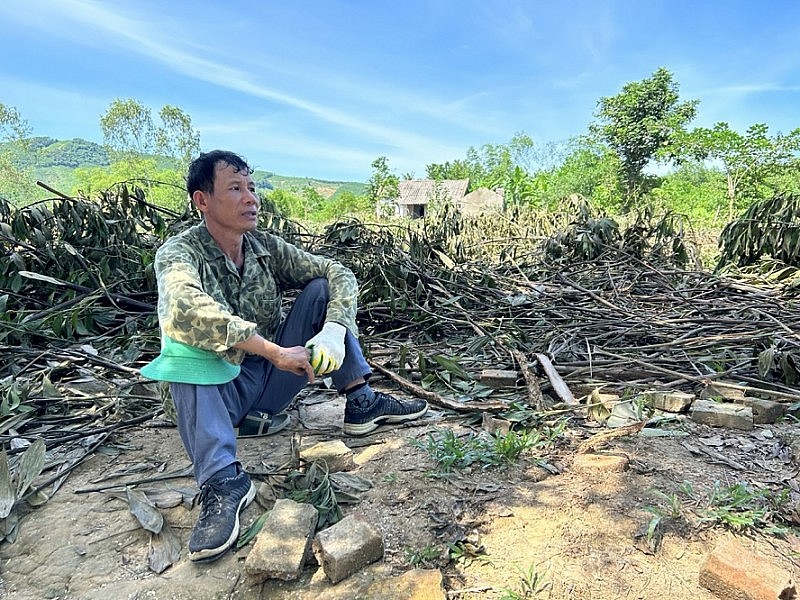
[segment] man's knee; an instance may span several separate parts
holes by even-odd
[[[320,277],[311,280],[305,287],[303,291],[315,296],[322,296],[327,300],[329,297],[329,288],[328,279]]]

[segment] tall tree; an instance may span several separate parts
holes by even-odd
[[[112,165],[108,168],[81,169],[77,172],[78,182],[77,188],[87,194],[124,182],[134,183],[145,188],[149,199],[163,205],[180,210],[187,203],[183,180],[189,161],[200,152],[200,140],[198,132],[192,127],[191,118],[179,108],[168,105],[163,106],[158,114],[159,121],[154,120],[152,110],[135,99],[114,99],[100,119],[105,146],[112,160]],[[171,162],[166,166],[158,158],[168,158]],[[155,182],[168,185],[155,186]]]
[[[16,204],[24,203],[34,200],[36,190],[31,169],[20,166],[19,155],[27,150],[31,129],[28,123],[16,108],[0,103],[0,140],[4,145],[0,152],[0,195]]]
[[[159,113],[160,123],[156,123],[150,109],[135,99],[115,99],[100,120],[105,144],[118,160],[131,160],[140,159],[148,155],[159,155],[174,159],[180,163],[180,168],[184,167],[199,152],[200,144],[199,133],[192,127],[191,118],[179,108],[168,105],[163,106]]]
[[[471,179],[471,173],[470,168],[466,161],[462,160],[454,160],[453,162],[447,161],[443,163],[431,163],[426,166],[426,173],[428,178],[436,180]]]
[[[373,171],[370,179],[368,183],[367,194],[370,203],[373,207],[388,208],[383,204],[392,204],[399,197],[399,180],[397,176],[390,171],[387,158],[384,155],[375,159],[371,164]],[[382,212],[388,212],[383,209]]]
[[[652,76],[641,81],[627,83],[617,96],[601,98],[598,102],[598,109],[595,115],[601,122],[590,125],[591,130],[613,149],[620,157],[622,170],[621,174],[626,191],[627,206],[633,205],[642,192],[644,177],[643,170],[648,163],[670,147],[673,136],[684,130],[686,125],[696,116],[697,100],[680,102],[677,84],[668,70],[662,67],[655,71]]]
[[[200,148],[200,135],[192,126],[191,118],[179,108],[165,104],[161,109],[159,113],[162,125],[156,129],[156,148],[158,153],[175,158],[179,161],[182,167],[188,167],[188,165],[199,152]]]
[[[760,194],[758,188],[766,183],[767,179],[772,176],[779,176],[789,169],[797,166],[800,149],[800,127],[785,135],[779,133],[772,137],[768,133],[768,126],[762,123],[752,125],[743,136],[724,122],[719,122],[712,128],[696,128],[681,141],[685,151],[699,159],[705,159],[720,165],[725,176],[728,220],[732,219],[740,200],[744,197],[754,199],[768,196],[781,190],[768,190],[766,194]]]
[[[517,132],[507,144],[485,144],[479,148],[472,147],[468,149],[466,159],[450,162],[429,164],[426,169],[428,177],[434,179],[469,179],[469,191],[485,186],[492,189],[501,188],[505,190],[507,206],[517,206],[528,203],[534,198],[535,182],[530,172],[534,161],[538,158],[543,159],[544,155],[537,156],[535,145],[531,137],[522,132]]]

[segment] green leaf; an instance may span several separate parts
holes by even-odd
[[[242,532],[239,536],[236,543],[236,549],[242,548],[248,544],[256,537],[263,527],[266,520],[270,513],[270,511],[265,511],[256,521]]]
[[[17,483],[16,489],[17,497],[20,498],[24,495],[30,485],[40,474],[44,466],[46,451],[44,441],[40,438],[28,447],[22,455],[17,465],[16,477]]]
[[[6,519],[11,512],[16,501],[16,494],[11,479],[11,475],[6,452],[3,450],[0,454],[0,519]]]
[[[758,354],[758,369],[760,377],[764,378],[774,366],[775,348],[773,347],[769,347]]]
[[[442,355],[434,355],[432,358],[444,369],[458,378],[466,380],[471,380],[470,375],[454,360]]]
[[[163,516],[143,492],[131,488],[127,488],[127,499],[131,513],[135,516],[144,529],[156,534],[161,532],[164,522]]]

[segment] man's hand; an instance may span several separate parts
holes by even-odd
[[[324,375],[340,368],[345,357],[345,341],[346,328],[339,323],[328,322],[323,325],[322,330],[308,341],[305,346],[311,353],[310,360],[311,367],[316,375]]]
[[[316,377],[309,361],[310,353],[308,349],[302,346],[288,347],[282,347],[267,340],[258,334],[255,334],[246,340],[235,345],[235,347],[263,357],[272,363],[276,368],[293,373],[300,376],[306,375],[310,384]]]
[[[271,360],[275,367],[282,370],[291,372],[297,375],[306,375],[310,384],[315,381],[315,373],[309,361],[309,351],[305,347],[299,346],[293,347],[280,347]]]

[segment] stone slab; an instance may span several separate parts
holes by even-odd
[[[318,513],[314,505],[298,503],[289,499],[281,498],[276,501],[255,541],[245,561],[245,571],[256,580],[277,579],[288,581],[298,579],[304,568],[318,520]]]
[[[360,515],[350,515],[328,528],[317,533],[312,544],[312,549],[325,574],[332,583],[336,583],[348,577],[367,565],[383,558],[384,552],[383,538],[379,530]]]

